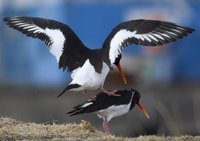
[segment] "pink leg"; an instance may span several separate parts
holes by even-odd
[[[95,99],[89,95],[88,94],[86,90],[83,90],[83,95],[88,99],[93,101]]]
[[[117,94],[114,93],[118,91],[116,90],[111,91],[111,92],[103,88],[105,87],[101,86],[101,88],[100,88],[102,92],[103,92],[110,96],[121,96]]]
[[[107,135],[111,134],[109,127],[109,124],[107,120],[104,120],[103,122],[103,126],[104,130]]]

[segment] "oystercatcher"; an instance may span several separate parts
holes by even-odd
[[[119,95],[119,97],[115,96],[109,96],[105,93],[100,93],[96,96],[95,100],[90,100],[80,105],[76,106],[75,106],[73,110],[67,113],[68,114],[71,116],[78,115],[76,114],[91,113],[95,113],[99,116],[97,117],[103,118],[103,126],[105,133],[110,134],[109,124],[108,123],[112,118],[117,117],[123,115],[127,113],[134,108],[135,104],[138,106],[148,119],[149,119],[149,116],[145,110],[143,106],[140,102],[140,93],[137,91],[133,89],[127,89],[123,90],[119,90],[115,93]]]
[[[101,90],[109,95],[117,95],[113,92],[110,92],[104,89],[103,85],[106,77],[111,68],[116,65],[125,84],[127,83],[126,78],[120,65],[120,61],[122,57],[122,50],[129,45],[132,44],[147,46],[151,46],[162,45],[174,41],[183,37],[187,35],[194,30],[191,28],[178,25],[177,24],[164,21],[146,20],[144,19],[127,21],[120,24],[113,29],[106,39],[101,49],[90,49],[85,46],[78,37],[69,26],[54,20],[32,17],[7,17],[3,19],[9,27],[13,28],[31,37],[40,39],[40,40],[44,41],[50,50],[50,51],[56,58],[59,68],[66,69],[71,72],[72,72],[71,76],[72,80],[67,86],[58,96],[58,97],[62,95],[66,90],[77,91],[82,91],[87,96],[86,90],[94,90],[100,88]]]

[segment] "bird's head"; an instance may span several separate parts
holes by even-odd
[[[115,57],[115,60],[113,64],[117,66],[119,72],[125,84],[127,84],[127,81],[124,73],[122,68],[120,64],[120,59],[121,61],[122,56],[120,53],[116,59]]]
[[[140,101],[140,97],[141,97],[139,92],[133,89],[131,89],[133,96],[133,101],[131,102],[135,103],[144,114],[148,119],[150,118],[143,105],[142,105]]]

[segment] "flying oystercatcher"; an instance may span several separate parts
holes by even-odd
[[[117,117],[123,115],[127,113],[134,108],[135,104],[138,106],[148,119],[149,119],[149,116],[145,110],[143,106],[140,102],[140,96],[139,92],[133,89],[127,89],[125,90],[120,90],[116,91],[116,94],[120,95],[118,96],[109,96],[105,93],[100,93],[96,96],[95,100],[90,100],[80,105],[76,106],[75,106],[73,110],[67,113],[68,114],[71,116],[78,115],[76,114],[91,113],[95,113],[99,116],[97,117],[103,118],[103,126],[105,133],[110,134],[109,124],[108,123],[112,118]]]
[[[120,65],[120,61],[122,57],[122,50],[129,45],[132,44],[147,46],[153,46],[162,45],[176,40],[186,36],[194,30],[188,27],[181,26],[174,23],[167,22],[163,21],[147,20],[144,19],[127,21],[120,24],[113,29],[106,39],[101,49],[90,49],[85,46],[78,37],[69,26],[54,20],[32,17],[7,17],[3,19],[9,27],[13,28],[31,37],[40,39],[40,40],[44,41],[49,48],[51,53],[55,56],[58,64],[59,64],[59,68],[66,69],[71,72],[72,72],[71,76],[72,80],[67,86],[58,96],[58,97],[62,95],[66,90],[77,91],[83,91],[84,95],[88,96],[86,92],[88,90],[94,90],[100,88],[101,90],[109,95],[116,95],[115,91],[111,92],[107,91],[103,86],[107,75],[111,68],[116,65],[125,84],[127,83],[125,76],[122,69]]]

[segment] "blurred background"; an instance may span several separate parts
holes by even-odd
[[[124,85],[122,80],[116,70],[112,71],[107,78],[105,85],[106,89],[113,89],[136,88],[142,95],[141,101],[149,113],[151,120],[146,119],[142,113],[136,108],[128,114],[114,119],[109,123],[114,134],[122,136],[134,136],[151,134],[166,135],[180,135],[185,134],[196,135],[200,134],[200,114],[199,110],[200,106],[200,49],[199,45],[200,35],[199,31],[200,27],[200,1],[196,0],[113,0],[26,0],[0,0],[0,18],[7,16],[32,16],[53,19],[64,23],[70,26],[80,38],[87,47],[94,48],[100,48],[110,31],[118,24],[127,20],[144,18],[170,21],[194,28],[196,31],[192,34],[174,43],[168,44],[162,47],[151,48],[135,46],[131,46],[123,52],[122,66],[128,79],[128,85]],[[56,122],[60,123],[69,122],[75,122],[79,123],[82,119],[91,121],[92,125],[102,131],[102,120],[97,118],[95,114],[88,114],[70,117],[66,114],[72,107],[85,101],[85,97],[79,92],[66,92],[64,96],[57,98],[56,97],[71,80],[70,73],[64,72],[58,69],[58,65],[55,58],[49,53],[48,49],[44,43],[37,39],[29,38],[15,30],[8,28],[1,20],[0,25],[0,116],[7,116],[20,120],[41,123],[49,123]],[[90,94],[96,95],[99,91],[91,91]]]

